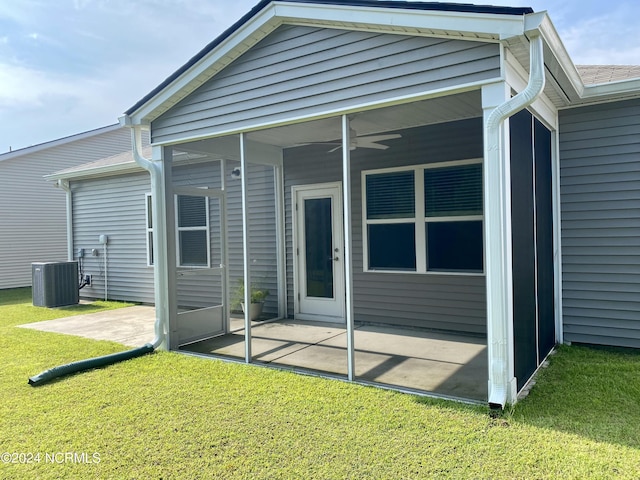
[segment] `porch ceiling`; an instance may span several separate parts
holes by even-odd
[[[358,112],[350,114],[352,128],[359,136],[399,130],[420,126],[478,117],[482,115],[480,89],[462,93],[434,98],[415,102]],[[282,148],[287,148],[304,144],[339,140],[341,136],[341,126],[338,115],[321,119],[301,122],[249,132],[247,134],[247,140],[257,143]],[[220,150],[220,138],[179,145],[180,151],[209,152]]]

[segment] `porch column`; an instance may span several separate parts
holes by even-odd
[[[487,323],[488,367],[488,403],[498,406],[514,402],[517,394],[516,380],[514,376],[512,268],[511,209],[509,139],[509,130],[508,121],[502,122],[499,127],[498,141],[489,131],[488,124],[489,116],[497,106],[504,104],[511,96],[509,87],[504,81],[482,87],[483,126],[484,136],[484,227]]]
[[[342,142],[343,164],[343,196],[344,250],[345,290],[345,316],[347,332],[347,342],[348,378],[351,382],[355,377],[354,332],[353,303],[353,273],[351,243],[352,232],[351,211],[351,186],[350,143],[350,132],[349,119],[347,115],[342,115]]]
[[[157,316],[167,328],[164,348],[178,349],[176,291],[175,218],[172,183],[172,147],[153,146],[152,151],[152,160],[157,180],[152,183],[152,206],[154,233],[153,232],[155,299],[155,305]]]
[[[244,299],[245,351],[245,362],[250,364],[252,355],[251,348],[251,321],[250,316],[251,294],[250,264],[249,257],[250,253],[249,242],[249,224],[247,178],[247,165],[245,143],[245,134],[240,132],[241,193],[242,198],[243,240],[243,265]]]

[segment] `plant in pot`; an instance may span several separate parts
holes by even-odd
[[[265,300],[269,293],[268,289],[259,288],[252,284],[250,293],[251,295],[250,299],[251,303],[249,310],[249,315],[251,320],[255,320],[259,318],[261,314]],[[238,286],[235,291],[232,302],[232,306],[237,307],[239,304],[244,314],[245,311],[245,306],[244,302],[245,298],[245,293],[244,280],[239,278],[238,282]]]

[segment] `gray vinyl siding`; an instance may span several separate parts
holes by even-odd
[[[80,291],[81,297],[92,298],[104,298],[104,284],[105,276],[103,247],[98,241],[99,235],[108,235],[107,254],[107,283],[109,299],[147,303],[154,303],[154,288],[153,267],[147,267],[146,226],[146,193],[150,192],[150,181],[148,172],[86,180],[72,182],[74,242],[74,252],[79,248],[84,248],[84,274],[93,275],[92,285],[85,287]],[[91,249],[98,249],[98,256],[92,256]]]
[[[250,254],[251,282],[255,287],[269,290],[270,294],[265,301],[263,312],[275,315],[278,309],[275,203],[275,191],[273,167],[251,164],[248,168],[248,190],[250,237]],[[232,301],[243,274],[242,202],[240,179],[233,180],[227,175],[227,206],[228,246],[230,282],[230,293]],[[178,289],[178,303],[198,307],[210,306],[214,302],[221,302],[221,291],[220,276],[216,274],[205,277],[207,281],[200,281],[194,277],[185,277],[179,280]],[[220,163],[215,161],[173,169],[173,181],[174,185],[220,189]],[[210,207],[211,266],[214,267],[222,263],[219,254],[220,246],[219,214],[217,210],[218,200],[211,199]],[[227,161],[226,173],[239,166],[239,162]]]
[[[241,129],[247,126],[282,121],[295,117],[311,115],[401,96],[421,93],[500,77],[500,57],[498,44],[456,40],[299,26],[281,26],[227,67],[152,123],[153,141],[161,143],[191,137]]]
[[[562,239],[563,307],[564,337],[565,341],[621,346],[640,347],[640,100],[631,100],[564,110],[560,114],[561,218]]]
[[[124,127],[115,129],[108,127],[90,135],[79,135],[79,139],[52,143],[50,147],[42,145],[6,154],[0,156],[0,289],[31,285],[31,262],[67,261],[66,198],[65,192],[44,179],[44,175],[123,152],[131,148],[130,131]]]
[[[380,273],[363,271],[361,171],[366,170],[483,157],[482,119],[472,119],[402,131],[402,139],[384,142],[394,146],[385,151],[375,151],[362,148],[352,151],[352,205],[354,276],[354,313],[356,322],[399,325],[482,335],[486,334],[486,293],[485,276],[433,274]],[[340,151],[327,155],[327,147],[320,145],[285,150],[285,169],[286,243],[289,313],[293,314],[293,262],[291,186],[342,180]]]

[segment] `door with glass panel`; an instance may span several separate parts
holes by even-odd
[[[293,187],[294,231],[294,265],[296,273],[295,290],[295,315],[297,319],[336,322],[344,322],[344,265],[342,223],[342,199],[340,183],[332,183]]]

